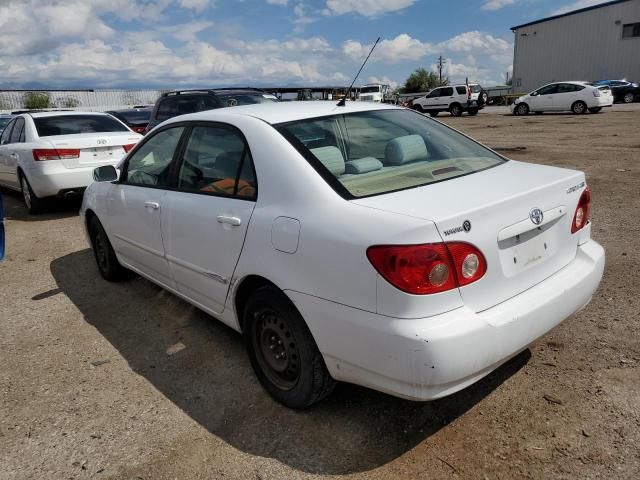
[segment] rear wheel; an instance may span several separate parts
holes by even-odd
[[[267,286],[258,289],[250,297],[244,310],[243,328],[247,350],[254,370],[263,387],[279,402],[291,408],[305,408],[319,401],[331,393],[336,383],[330,375],[312,336],[300,314],[287,297],[275,287]]]
[[[520,116],[528,115],[529,111],[529,106],[525,103],[520,103],[515,107],[514,112],[515,115]]]
[[[94,254],[99,271],[101,275],[105,280],[112,281],[119,281],[125,279],[128,275],[128,271],[120,265],[110,242],[105,231],[97,217],[93,216],[89,222],[89,232]]]
[[[38,198],[36,194],[33,191],[26,177],[23,173],[19,173],[20,180],[20,184],[24,202],[30,214],[34,214],[41,213],[44,207],[44,203],[42,199]]]
[[[458,104],[454,104],[450,106],[449,111],[451,115],[455,117],[459,117],[462,115],[463,111],[462,107]]]
[[[584,114],[587,110],[587,105],[582,101],[576,101],[571,107],[571,111],[575,114]]]
[[[593,108],[589,108],[589,112],[593,114],[595,114],[599,113],[602,109],[601,107],[595,107]]]
[[[634,100],[634,94],[630,92],[627,92],[623,97],[623,102],[626,103],[632,103]]]

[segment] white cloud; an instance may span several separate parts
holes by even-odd
[[[420,41],[406,34],[401,34],[393,39],[387,39],[380,41],[371,58],[373,62],[396,63],[412,59],[416,61],[425,56],[437,52],[434,48],[433,44]],[[364,45],[357,41],[351,40],[347,40],[342,47],[343,52],[346,56],[356,60],[364,60],[372,47],[372,44]]]
[[[513,5],[516,0],[486,0],[484,4],[482,5],[481,9],[487,11],[495,11],[501,9],[506,6]]]
[[[513,48],[512,44],[509,42],[478,31],[470,31],[458,35],[444,42],[438,44],[437,49],[455,52],[467,52],[488,53],[489,51],[494,54],[496,53],[511,52]]]
[[[387,76],[382,76],[381,78],[374,76],[370,76],[368,79],[368,83],[373,84],[385,84],[390,86],[392,90],[398,87],[399,86],[398,82],[395,81],[391,79]]]
[[[577,0],[572,3],[564,5],[557,9],[552,12],[552,15],[557,15],[588,7],[608,2],[609,0]]]
[[[288,2],[288,0],[266,0],[268,4],[284,6],[286,6]]]
[[[406,8],[414,4],[417,0],[327,0],[324,12],[327,15],[341,15],[350,13],[354,13],[369,17],[377,16],[386,13],[398,11]]]
[[[210,5],[210,0],[180,0],[179,3],[182,8],[191,9],[196,10],[194,11],[200,12]]]

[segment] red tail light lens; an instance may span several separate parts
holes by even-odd
[[[38,161],[59,160],[70,159],[74,159],[79,158],[80,154],[80,149],[33,149],[33,156],[34,160]]]
[[[573,220],[571,229],[571,233],[575,233],[581,229],[589,222],[590,208],[590,202],[591,198],[589,186],[583,191],[579,200]]]
[[[137,144],[127,144],[122,146],[125,152],[127,153],[132,150],[135,146]]]
[[[372,246],[367,251],[367,257],[379,274],[395,287],[407,293],[421,295],[444,292],[473,282],[482,277],[486,271],[486,262],[481,252],[475,246],[462,242],[450,242],[446,243],[424,244],[420,245]]]
[[[134,126],[130,128],[134,131],[134,132],[142,134],[145,132],[146,128],[147,127]]]

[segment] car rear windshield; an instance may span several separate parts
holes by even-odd
[[[62,115],[33,118],[39,137],[88,133],[115,132],[124,132],[129,131],[127,127],[112,117],[107,115],[94,115],[88,114],[84,115]]]
[[[127,123],[139,123],[148,122],[150,118],[151,114],[151,109],[147,109],[143,110],[138,110],[124,111],[114,112],[117,116],[124,120]]]
[[[11,121],[12,117],[0,117],[0,129],[4,128],[7,124]]]
[[[243,93],[217,94],[217,96],[223,105],[228,107],[264,103],[269,103],[278,101],[278,99],[273,95],[265,93]]]
[[[481,86],[476,84],[477,85],[470,85],[470,90],[471,88],[472,93],[479,93],[482,91],[482,87]]]
[[[481,145],[448,127],[413,111],[397,109],[360,112],[283,123],[276,127],[318,171],[325,180],[345,198],[367,197],[430,184],[477,172],[501,164],[504,159]]]

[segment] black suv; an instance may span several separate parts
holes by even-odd
[[[265,91],[254,88],[218,88],[214,89],[172,91],[163,94],[156,102],[147,127],[147,132],[167,119],[180,115],[219,108],[260,103],[277,102],[277,98]]]

